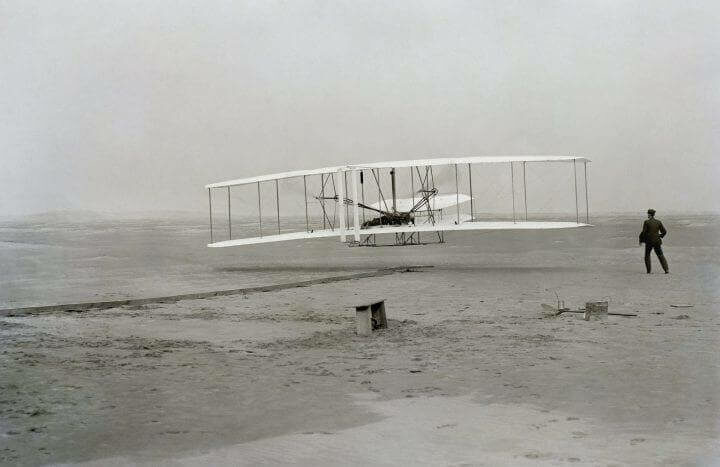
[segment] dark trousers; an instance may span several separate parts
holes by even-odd
[[[645,257],[644,257],[647,273],[651,273],[651,251],[654,250],[659,260],[664,271],[668,273],[668,264],[666,259],[664,256],[662,248],[660,244],[652,244],[646,243],[645,246]]]

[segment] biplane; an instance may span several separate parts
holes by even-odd
[[[444,233],[450,231],[472,231],[562,229],[590,226],[588,186],[587,158],[572,156],[495,156],[491,157],[463,157],[410,160],[339,166],[271,174],[207,184],[210,219],[210,247],[216,248],[295,240],[335,237],[352,246],[375,246],[379,235],[394,236],[394,245],[415,245],[431,241],[444,242]],[[548,164],[565,167],[570,166],[575,209],[574,216],[567,214],[561,219],[528,219],[527,167],[531,164]],[[498,219],[486,214],[483,205],[491,195],[476,196],[478,189],[473,190],[473,172],[478,177],[486,167],[495,167],[493,184],[483,183],[483,187],[499,191],[494,185],[500,179],[507,182],[512,203],[508,203],[506,218]],[[215,214],[218,196],[226,201],[227,218]],[[584,208],[578,188],[578,166],[582,166]],[[240,205],[240,219],[233,228],[233,206]],[[220,230],[227,232],[225,239],[217,239]],[[504,175],[499,176],[496,169],[503,168]]]

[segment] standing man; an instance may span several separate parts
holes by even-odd
[[[647,274],[651,274],[651,260],[650,255],[652,250],[654,250],[666,275],[669,273],[668,263],[664,256],[662,248],[662,239],[667,233],[662,223],[654,217],[656,212],[653,208],[647,211],[648,219],[644,221],[642,233],[640,233],[639,240],[640,243],[645,243],[645,257],[644,257]]]

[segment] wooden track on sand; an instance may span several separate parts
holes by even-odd
[[[412,272],[418,269],[425,269],[433,266],[401,266],[381,269],[359,273],[337,276],[326,277],[288,283],[204,292],[183,294],[169,296],[145,298],[63,304],[4,309],[0,309],[0,317],[24,316],[50,312],[80,312],[90,310],[107,309],[130,305],[139,305],[159,303],[171,303],[183,300],[201,299],[232,295],[245,295],[254,293],[275,291],[299,287],[305,287],[315,285],[388,275],[400,272]]]

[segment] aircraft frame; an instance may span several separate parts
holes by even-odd
[[[587,165],[590,159],[577,156],[491,156],[487,157],[457,157],[410,160],[329,167],[312,170],[303,170],[265,175],[209,184],[204,187],[208,190],[210,221],[210,247],[214,248],[316,238],[337,237],[350,245],[363,246],[376,245],[376,236],[382,234],[395,234],[395,245],[421,244],[420,233],[431,232],[437,234],[438,242],[444,242],[444,232],[472,230],[535,230],[573,228],[590,226]],[[526,165],[533,163],[568,163],[573,165],[573,184],[576,222],[528,221]],[[508,164],[511,183],[512,221],[481,221],[476,216],[472,180],[472,168],[473,164]],[[259,237],[233,238],[232,227],[231,187],[255,184],[257,194]],[[303,182],[304,197],[305,231],[282,233],[279,180],[300,178]],[[212,190],[227,190],[228,240],[216,241],[213,229],[213,203]],[[273,232],[263,231],[263,221],[261,187],[265,183],[274,183],[277,215]],[[308,179],[315,176],[320,177],[320,191],[313,196],[322,210],[322,229],[311,229],[309,212]],[[454,167],[455,193],[438,195],[433,168],[439,166]],[[398,199],[396,192],[396,177],[403,168],[409,169],[412,198]],[[524,213],[516,208],[515,165],[522,165],[522,176]],[[581,163],[583,168],[585,203],[585,222],[581,222],[580,201],[578,194],[578,167]],[[388,199],[382,188],[381,173],[382,169],[389,169],[392,193]],[[460,193],[460,169],[466,167],[470,194]],[[377,203],[369,203],[366,199],[366,179],[377,189]],[[470,215],[461,214],[460,204],[470,203]],[[368,221],[368,212],[376,216]],[[447,212],[454,207],[455,213]]]

